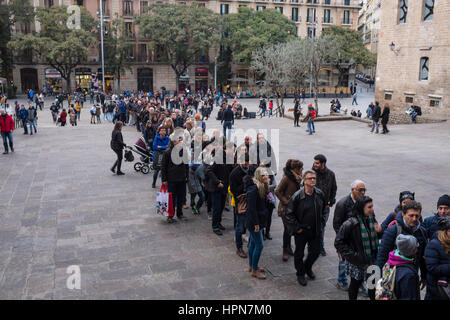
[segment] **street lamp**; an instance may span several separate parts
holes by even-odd
[[[215,56],[214,72],[214,87],[216,91],[217,89],[217,56]]]
[[[311,60],[310,69],[310,86],[309,91],[310,99],[312,96],[311,91],[312,93],[312,60]],[[314,22],[313,20],[312,25],[313,31],[311,35],[312,37],[310,38],[314,38],[315,36],[315,30],[317,23],[316,18],[317,17],[313,16]],[[313,58],[311,54],[311,59],[312,59]]]
[[[105,88],[105,84],[104,57],[104,51],[103,26],[103,0],[100,0],[100,11],[101,12],[97,11],[97,16],[99,12],[100,14],[100,19],[101,39],[101,50],[102,70],[102,85],[103,93],[107,92],[106,91]]]

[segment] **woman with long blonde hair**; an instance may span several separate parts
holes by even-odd
[[[265,226],[267,217],[267,196],[269,192],[269,175],[267,169],[263,167],[259,167],[255,172],[253,180],[250,176],[244,177],[244,182],[246,186],[247,216],[246,226],[250,232],[249,247],[248,246],[249,269],[251,276],[260,279],[266,279],[266,276],[262,273],[266,271],[258,266],[258,264],[264,245],[262,230]]]

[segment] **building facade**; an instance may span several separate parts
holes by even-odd
[[[296,23],[298,37],[310,37],[319,36],[324,29],[332,25],[336,25],[356,29],[359,9],[358,0],[207,0],[192,0],[188,1],[168,0],[165,2],[184,4],[195,4],[206,7],[219,14],[223,15],[237,12],[239,7],[245,6],[258,10],[263,10],[267,8],[274,8]],[[164,1],[118,0],[102,0],[104,20],[107,25],[116,14],[124,19],[129,41],[134,44],[128,60],[131,71],[127,70],[121,78],[121,90],[159,90],[163,87],[173,91],[176,87],[175,73],[167,63],[159,62],[154,53],[150,51],[145,41],[139,39],[138,30],[134,23],[134,17],[145,12],[147,7],[154,2]],[[19,92],[25,92],[28,88],[41,89],[52,86],[56,90],[65,89],[65,84],[57,71],[39,62],[29,53],[24,53],[15,59],[15,67],[13,71],[13,78]],[[198,64],[191,66],[186,74],[181,77],[179,85],[181,91],[189,86],[193,90],[210,87],[214,87],[214,75],[212,66],[214,62],[215,53],[211,51],[208,57],[202,57]],[[97,46],[91,49],[88,61],[76,69],[73,75],[72,83],[73,87],[87,88],[94,83],[102,87],[103,78],[99,51]],[[100,0],[29,0],[36,7],[40,6],[49,7],[55,5],[78,5],[83,6],[91,13],[94,18],[99,19]],[[321,81],[325,85],[332,86],[336,75],[332,70],[324,70]],[[116,81],[113,75],[105,74],[105,89],[116,90]],[[249,77],[248,68],[233,66],[235,78]],[[38,21],[30,26],[15,26],[22,32],[40,31]]]
[[[381,104],[388,103],[393,109],[404,110],[412,106],[420,106],[425,113],[448,113],[450,106],[449,94],[450,90],[450,32],[448,27],[450,23],[450,1],[428,0],[395,0],[391,1],[383,1],[381,8],[381,26],[378,47],[378,54],[375,97]]]

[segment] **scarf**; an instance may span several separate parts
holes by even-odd
[[[363,244],[364,250],[369,259],[372,259],[372,253],[376,251],[378,248],[378,240],[377,235],[374,228],[374,222],[372,217],[366,217],[362,219],[358,218],[360,225],[361,233]],[[367,230],[366,226],[364,223],[363,219],[365,219],[369,226],[369,230]]]
[[[415,233],[419,228],[421,224],[419,220],[418,224],[414,227],[410,227],[406,222],[404,218],[403,217],[403,222],[405,226],[409,228],[412,232],[413,233]]]

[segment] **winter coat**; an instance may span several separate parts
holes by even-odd
[[[27,120],[30,121],[34,121],[37,117],[37,113],[35,108],[30,108],[26,111],[28,111]]]
[[[199,174],[198,171],[198,167],[196,168],[192,168],[192,172],[190,167],[189,173],[188,190],[190,194],[193,194],[198,193],[202,191],[201,179]]]
[[[427,242],[426,233],[426,229],[422,225],[414,232],[412,232],[411,228],[404,224],[402,215],[397,215],[396,219],[396,223],[386,229],[383,234],[377,257],[376,265],[378,265],[381,269],[387,261],[389,253],[393,250],[396,249],[397,225],[401,225],[401,234],[408,235],[413,235],[418,240],[419,244],[416,260],[416,266],[419,266],[421,271],[421,277],[424,279],[427,273],[423,256],[425,248]]]
[[[8,115],[4,116],[6,117],[0,116],[0,132],[4,133],[11,132],[14,130],[15,126],[12,116]]]
[[[229,167],[225,164],[219,164],[213,163],[211,164],[204,164],[204,170],[206,178],[205,181],[205,187],[206,191],[211,192],[221,192],[226,193],[228,189],[229,181]],[[223,188],[219,188],[218,186],[219,182],[223,184]]]
[[[267,215],[268,215],[266,206],[267,202],[266,199],[261,198],[257,187],[249,176],[247,176],[246,181],[246,202],[247,200],[246,227],[253,232],[256,225],[260,226],[260,230],[266,226],[267,220]]]
[[[331,207],[335,204],[336,200],[335,198],[336,196],[337,187],[335,175],[333,171],[325,167],[325,169],[321,171],[316,171],[316,187],[321,190],[324,195],[325,204]]]
[[[336,234],[338,233],[340,228],[345,221],[353,215],[352,212],[353,207],[355,203],[352,198],[351,194],[348,195],[340,199],[337,203],[334,211],[333,224],[333,229],[335,230]]]
[[[258,143],[256,143],[257,157],[257,165],[259,166],[260,163],[263,162],[265,166],[273,172],[269,174],[272,174],[277,171],[277,168],[275,155],[269,142],[265,140],[266,141],[266,145]]]
[[[153,145],[153,150],[156,151],[162,152],[162,151],[166,150],[170,142],[170,140],[168,136],[165,136],[163,139],[159,134],[154,138]]]
[[[413,262],[406,260],[403,256],[399,255],[396,250],[389,252],[389,257],[388,262],[390,266],[396,266],[396,271],[394,289],[394,294],[397,300],[420,300],[420,284],[417,267]]]
[[[251,171],[250,168],[246,171],[240,166],[242,165],[237,165],[231,172],[229,178],[229,180],[230,190],[234,197],[236,198],[245,193],[245,189],[243,181],[243,178],[247,175],[253,176]]]
[[[440,217],[438,213],[437,213],[434,215],[426,218],[423,225],[427,231],[427,236],[430,241],[433,237],[434,238],[436,232],[439,231],[438,222],[439,217]]]
[[[303,222],[304,213],[303,206],[303,200],[305,199],[306,195],[304,187],[294,193],[291,197],[286,208],[285,215],[285,219],[289,233],[292,235],[296,234],[299,229],[305,229],[313,232],[313,234],[319,235],[321,227],[325,222],[326,206],[323,193],[320,189],[314,187],[314,202],[316,221],[316,230],[312,230],[311,226],[308,225]]]
[[[425,252],[425,260],[427,271],[427,294],[428,298],[433,299],[438,299],[437,285],[437,281],[441,279],[445,279],[450,282],[450,252],[448,253],[445,252],[443,247],[439,240],[435,237],[434,239],[430,241],[426,247]]]
[[[278,205],[278,216],[283,217],[285,216],[286,207],[288,204],[289,200],[293,194],[301,188],[301,180],[297,180],[291,170],[283,167],[284,174],[280,182],[275,190],[275,196],[281,201]]]
[[[122,134],[120,130],[113,130],[112,135],[111,143],[110,144],[111,148],[115,151],[122,151],[125,145],[124,141],[123,143],[123,138]]]
[[[24,121],[26,121],[28,117],[28,113],[27,109],[20,109],[19,111],[19,115],[18,113],[20,119]]]
[[[380,107],[375,105],[373,108],[372,120],[376,122],[378,122],[381,115],[381,109]]]
[[[361,267],[373,264],[375,260],[376,256],[376,251],[373,255],[371,260],[365,252],[361,234],[361,229],[359,221],[356,216],[352,216],[344,222],[338,231],[336,236],[334,245],[338,252],[343,258],[343,259],[356,266]]]
[[[183,161],[179,164],[175,164],[173,163],[171,154],[174,148],[173,144],[171,147],[166,149],[163,154],[161,169],[161,176],[163,182],[186,182],[188,178],[189,174],[189,168],[185,161]],[[185,149],[179,149],[179,156],[185,159]]]
[[[396,220],[397,217],[402,215],[402,212],[399,205],[397,205],[394,210],[394,211],[389,214],[381,224],[383,231],[387,229],[391,223],[392,221]]]
[[[387,107],[386,106],[383,110],[382,114],[381,115],[381,123],[383,124],[387,124],[389,120],[390,109]]]

